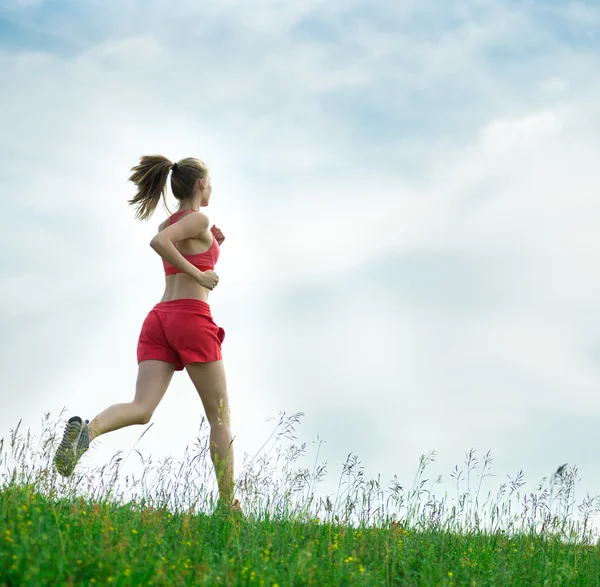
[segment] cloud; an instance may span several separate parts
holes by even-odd
[[[0,48],[5,90],[1,105],[0,178],[8,224],[0,238],[1,345],[6,361],[0,384],[18,398],[0,418],[5,429],[31,405],[56,411],[64,404],[88,417],[108,404],[132,398],[136,371],[135,345],[143,317],[162,294],[161,262],[147,245],[164,213],[146,223],[133,222],[127,172],[141,154],[159,152],[174,160],[194,153],[209,162],[216,191],[210,214],[228,236],[218,268],[222,282],[210,301],[216,318],[227,331],[225,352],[241,456],[260,447],[268,429],[263,420],[281,410],[306,412],[305,435],[328,440],[323,454],[333,467],[353,449],[388,479],[396,472],[412,478],[419,453],[441,449],[440,470],[451,470],[459,454],[473,446],[499,453],[499,466],[533,468],[553,425],[564,416],[572,428],[583,414],[596,413],[598,318],[598,170],[599,87],[590,74],[599,60],[586,44],[570,43],[558,29],[547,30],[536,20],[542,5],[513,6],[487,2],[440,3],[243,2],[178,3],[176,10],[154,3],[79,8],[12,14],[14,28],[28,33]],[[159,410],[149,440],[152,452],[178,452],[194,431],[202,409],[184,375],[177,377]],[[568,434],[559,460],[583,459],[589,486],[598,483],[583,440]],[[136,441],[139,428],[105,436],[95,460]],[[43,47],[33,41],[51,35],[56,40]],[[574,13],[594,6],[572,4]]]
[[[496,155],[517,149],[526,151],[537,145],[545,139],[551,138],[560,132],[560,121],[557,115],[551,112],[541,112],[515,120],[503,119],[494,121],[484,128],[482,134],[482,145],[485,152]]]

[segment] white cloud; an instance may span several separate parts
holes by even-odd
[[[25,403],[56,411],[64,404],[88,417],[108,404],[132,398],[136,370],[134,349],[142,319],[163,292],[159,261],[147,245],[163,212],[146,224],[135,223],[128,205],[128,170],[142,153],[159,152],[173,159],[196,154],[210,164],[216,189],[210,216],[228,235],[219,266],[221,284],[211,299],[216,318],[227,330],[225,350],[239,443],[238,458],[260,447],[268,428],[262,421],[282,409],[307,412],[304,429],[329,441],[324,454],[333,470],[352,448],[388,479],[395,473],[412,476],[419,453],[441,449],[443,473],[471,446],[499,452],[501,464],[537,471],[535,461],[521,462],[515,437],[526,443],[547,430],[532,415],[537,407],[572,416],[597,410],[598,367],[589,357],[598,340],[598,220],[599,87],[583,74],[594,59],[576,48],[549,47],[553,65],[527,48],[552,42],[524,10],[488,3],[468,4],[473,13],[451,8],[434,31],[416,25],[419,15],[411,3],[378,6],[352,27],[351,13],[360,3],[210,3],[181,3],[175,12],[150,4],[144,21],[134,27],[133,12],[124,15],[119,27],[74,55],[5,49],[0,58],[6,82],[0,117],[5,139],[0,144],[0,165],[6,210],[13,221],[0,238],[12,257],[0,281],[4,322],[20,335],[5,334],[1,344],[11,351],[1,384],[19,397],[0,417],[3,429],[28,412]],[[149,450],[180,454],[201,413],[199,401],[185,376],[178,376],[157,413]],[[332,43],[322,34],[297,38],[295,26],[307,15],[317,20],[328,14]],[[115,448],[135,442],[140,428],[108,435],[93,458],[101,462]],[[522,51],[509,67],[490,52],[499,46]],[[565,451],[574,462],[584,450],[573,437]],[[392,31],[378,31],[378,18],[387,15]],[[585,478],[600,482],[586,460]],[[221,40],[206,40],[222,27]]]
[[[549,93],[559,93],[568,91],[569,87],[569,83],[561,77],[555,76],[546,80],[542,85],[543,89]]]
[[[552,137],[560,132],[560,119],[554,112],[541,112],[515,120],[513,119],[505,119],[493,121],[482,130],[482,140],[484,152],[494,155],[505,153],[509,151],[514,154],[515,150],[521,150],[528,151],[533,148],[539,147],[542,141]]]

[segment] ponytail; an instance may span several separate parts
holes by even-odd
[[[136,218],[140,220],[145,220],[150,218],[158,206],[161,196],[166,206],[166,186],[169,173],[173,166],[173,162],[161,155],[141,156],[139,164],[131,169],[132,173],[128,180],[136,184],[138,189],[137,194],[127,202],[136,207]]]

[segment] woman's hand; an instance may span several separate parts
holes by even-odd
[[[224,241],[226,239],[221,230],[214,225],[213,225],[210,230],[220,247]]]
[[[201,272],[197,280],[199,284],[208,289],[212,291],[215,288],[219,281],[219,277],[215,272],[211,270],[206,270],[208,271]]]

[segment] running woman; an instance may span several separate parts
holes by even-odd
[[[225,333],[213,320],[208,302],[209,293],[220,283],[214,270],[224,238],[223,233],[215,226],[209,227],[209,218],[199,209],[208,206],[212,191],[209,170],[203,162],[194,158],[186,158],[174,163],[162,155],[142,156],[129,178],[138,188],[137,194],[127,202],[136,208],[136,219],[145,220],[151,218],[162,197],[166,206],[166,184],[170,173],[172,193],[179,203],[179,209],[161,224],[150,245],[162,259],[166,282],[163,297],[148,314],[142,326],[137,348],[138,372],[134,400],[129,403],[113,404],[89,422],[77,416],[70,418],[54,459],[55,466],[61,475],[70,476],[79,460],[94,439],[103,434],[135,424],[147,424],[164,395],[175,371],[186,370],[200,397],[210,426],[210,451],[218,483],[221,505],[240,512],[239,500],[234,500],[234,461],[228,397],[221,347]]]

